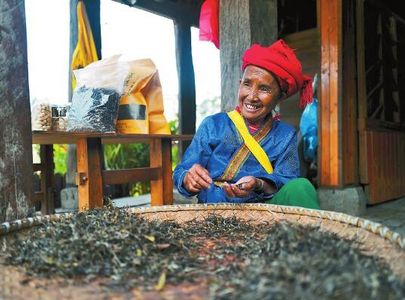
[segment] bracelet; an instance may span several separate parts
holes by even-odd
[[[262,179],[258,178],[256,179],[258,180],[260,184],[258,188],[257,186],[255,189],[255,191],[263,191],[264,185],[264,181]]]

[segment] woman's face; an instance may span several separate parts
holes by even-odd
[[[240,82],[238,99],[239,97],[239,105],[243,117],[251,123],[257,123],[264,119],[271,112],[281,99],[281,91],[276,78],[269,71],[253,65],[248,65],[245,69],[243,76]]]

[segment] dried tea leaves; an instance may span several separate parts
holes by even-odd
[[[115,90],[103,88],[88,88],[83,86],[74,91],[73,95],[71,109],[70,107],[67,131],[84,132],[99,132],[103,133],[110,132],[115,132],[115,128],[118,115],[118,107],[120,96]]]
[[[76,214],[71,219],[45,225],[34,229],[27,239],[18,239],[8,246],[8,263],[24,266],[30,274],[48,277],[56,275],[69,278],[80,276],[84,281],[100,276],[110,278],[110,288],[124,288],[141,287],[147,289],[163,290],[167,284],[179,284],[183,282],[206,282],[212,299],[405,299],[405,284],[394,276],[390,270],[374,258],[363,255],[354,243],[340,238],[333,234],[322,232],[317,228],[288,223],[253,225],[236,218],[224,218],[213,215],[202,221],[193,221],[180,225],[171,221],[149,221],[120,209],[102,209]]]

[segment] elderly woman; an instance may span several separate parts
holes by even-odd
[[[275,118],[272,113],[275,107],[284,99],[300,91],[300,104],[304,105],[312,100],[311,79],[302,73],[301,64],[292,51],[282,39],[266,48],[255,44],[244,53],[242,60],[243,77],[240,81],[238,106],[233,112],[215,114],[204,119],[197,131],[181,162],[174,171],[174,181],[179,192],[186,196],[197,195],[199,203],[217,203],[221,202],[236,203],[265,202],[274,204],[300,206],[308,208],[319,208],[315,190],[309,181],[303,178],[298,178],[300,174],[296,133],[293,127]]]

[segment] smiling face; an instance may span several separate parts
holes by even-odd
[[[238,98],[242,116],[250,123],[257,123],[263,120],[274,108],[278,104],[282,98],[280,88],[276,78],[268,71],[259,67],[252,65],[248,65],[245,69],[243,76],[240,82],[239,93]]]

